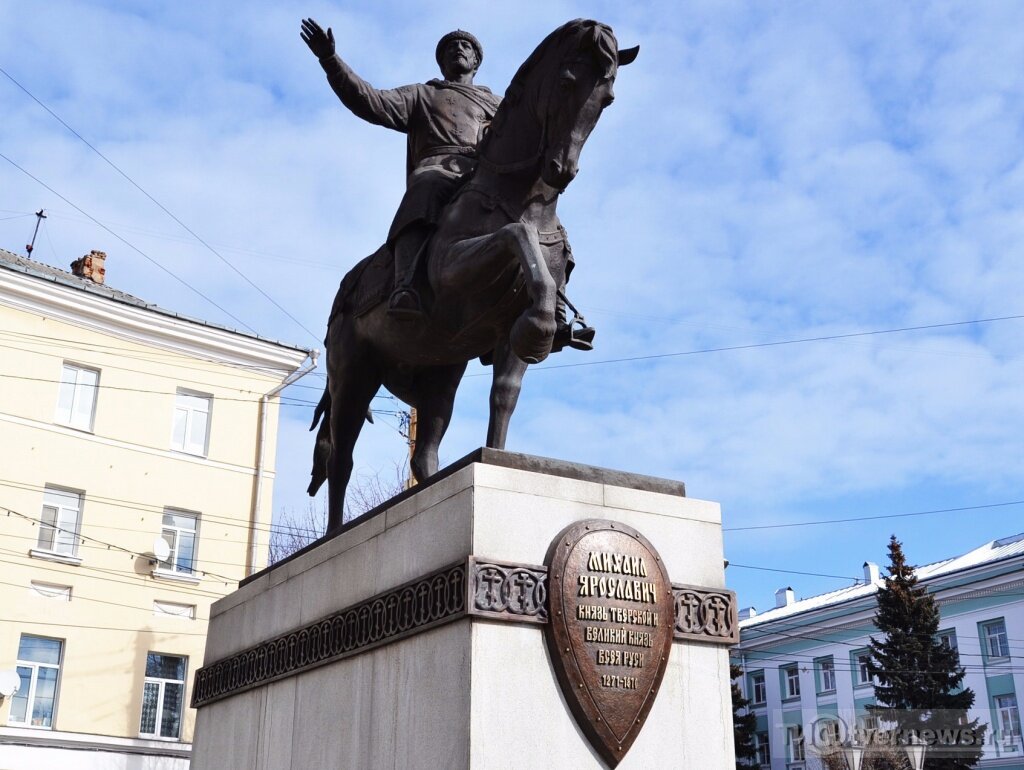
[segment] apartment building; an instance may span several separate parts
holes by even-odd
[[[201,666],[210,604],[234,589],[240,578],[266,566],[281,388],[313,368],[315,352],[173,313],[110,287],[105,255],[95,251],[74,263],[71,273],[0,250],[0,768],[178,769],[187,767],[194,716],[188,706],[193,672]]]
[[[833,742],[857,742],[881,726],[866,707],[875,702],[873,683],[868,671],[868,638],[878,633],[872,624],[881,577],[878,565],[864,563],[863,578],[855,585],[797,601],[791,586],[776,591],[775,606],[762,613],[751,607],[740,612],[741,640],[732,657],[743,669],[740,685],[757,718],[755,767],[774,770],[810,770],[824,766],[816,749]],[[986,543],[961,555],[917,568],[919,581],[937,601],[941,617],[940,641],[956,650],[967,673],[963,684],[975,692],[975,705],[969,714],[989,726],[980,769],[1024,770],[1019,701],[1024,692],[1024,533]]]

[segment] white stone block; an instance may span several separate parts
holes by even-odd
[[[488,768],[605,768],[565,703],[549,658],[542,626],[480,620],[466,617],[351,657],[324,665],[199,708],[192,770],[310,770],[324,768]],[[680,484],[484,450],[481,462],[467,463],[318,547],[267,572],[213,606],[206,665],[472,556],[541,566],[552,539],[569,524],[589,518],[618,520],[641,531],[661,554],[673,582],[716,588],[725,586],[719,505],[680,496]],[[665,677],[644,729],[620,765],[624,770],[652,767],[730,770],[734,767],[727,650],[717,645],[675,642]]]

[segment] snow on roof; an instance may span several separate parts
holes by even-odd
[[[962,555],[917,567],[916,572],[918,579],[925,582],[982,565],[1024,555],[1024,532],[1016,535],[988,542]],[[750,627],[814,610],[873,595],[880,584],[868,584],[859,579],[856,584],[794,602],[782,607],[776,607],[739,622],[741,629]]]

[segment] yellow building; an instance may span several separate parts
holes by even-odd
[[[175,769],[187,767],[195,712],[188,708],[192,675],[201,666],[210,604],[235,588],[240,578],[265,566],[270,524],[279,391],[315,366],[315,353],[169,312],[104,285],[104,255],[97,251],[73,264],[73,274],[0,250],[0,768]]]

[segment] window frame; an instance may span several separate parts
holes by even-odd
[[[172,419],[170,443],[172,451],[196,457],[208,457],[209,449],[214,396],[210,394],[179,387],[176,389],[175,400],[172,410]],[[190,444],[194,415],[202,412],[179,402],[182,397],[205,400],[207,407],[205,414],[205,425],[203,439],[203,445],[200,451],[195,445]],[[185,424],[183,430],[181,445],[177,444],[175,436],[178,412],[182,410],[185,414]]]
[[[84,491],[64,488],[46,484],[44,488],[43,503],[40,513],[39,530],[34,550],[66,558],[79,559],[78,553],[85,498]],[[58,541],[62,532],[71,534],[70,550],[61,550],[62,544]],[[66,511],[74,511],[74,528],[68,528],[62,514]],[[73,509],[62,504],[62,500],[54,498],[77,498],[77,508]],[[52,525],[44,519],[47,509],[54,510]],[[49,545],[44,544],[44,536],[49,531]]]
[[[816,694],[831,694],[836,692],[837,687],[836,678],[835,663],[833,655],[814,660],[819,677],[818,682],[819,688]]]
[[[26,696],[26,721],[15,721],[12,702],[6,725],[38,730],[54,730],[58,710],[61,680],[60,672],[63,667],[65,650],[65,640],[53,637],[22,633],[19,637],[19,646],[14,669],[27,668],[31,669]],[[32,724],[40,668],[53,669],[55,673],[53,703],[49,716],[49,724]],[[32,639],[39,639],[55,642],[59,644],[58,660],[57,664],[26,660],[21,657],[21,648],[22,642],[26,637]]]
[[[759,706],[767,704],[767,691],[765,671],[763,670],[751,672],[750,677],[751,705]],[[760,689],[760,699],[757,697]]]
[[[854,688],[859,688],[873,686],[875,680],[870,673],[871,654],[868,648],[851,651],[851,656],[854,682],[853,683]]]
[[[58,393],[54,419],[54,423],[77,430],[93,434],[94,429],[101,373],[101,369],[63,360],[60,379],[58,383]],[[88,398],[87,389],[93,390],[90,398],[88,408],[88,425],[76,423],[76,405],[81,404],[83,397]],[[63,416],[61,404],[63,391],[66,385],[71,387],[71,400],[66,418]],[[94,384],[88,384],[80,382],[80,377],[82,372],[88,372],[94,374],[96,379]],[[69,380],[65,376],[67,370],[74,372],[74,380]]]
[[[157,563],[157,571],[164,574],[194,576],[198,571],[197,567],[198,559],[198,547],[200,540],[200,527],[201,513],[193,511],[164,507],[160,536],[167,542],[169,549],[168,558]],[[192,554],[190,566],[186,569],[180,568],[178,564],[178,556],[181,540],[180,536],[181,532],[192,532]],[[169,525],[165,522],[166,516],[176,516],[190,518],[194,524],[193,529],[189,530],[173,525]],[[169,530],[174,530],[173,540],[169,540],[165,533]]]
[[[801,698],[800,676],[799,663],[786,666],[782,666],[782,670],[784,675],[785,691],[786,694],[783,700],[795,700]]]
[[[1010,656],[1007,631],[1004,617],[981,623],[983,637],[985,660],[991,662],[1001,662],[1009,660]],[[997,642],[999,649],[995,655],[993,652],[993,641]],[[992,635],[991,631],[997,628],[1001,630],[997,633]]]
[[[148,651],[146,662],[148,666],[149,655],[158,655],[169,658],[175,658],[182,661],[182,679],[176,679],[144,675],[143,686],[143,695],[140,707],[139,729],[138,734],[140,738],[152,740],[173,741],[180,741],[184,724],[185,711],[187,707],[185,697],[188,678],[188,665],[189,659],[187,655],[174,654]],[[178,729],[177,735],[171,736],[161,735],[164,713],[166,688],[167,684],[181,684],[181,693],[177,718]],[[157,685],[157,703],[153,718],[153,722],[156,733],[143,733],[143,720],[145,716],[145,698],[146,686],[151,684]]]
[[[993,704],[997,717],[1001,741],[1005,749],[1006,744],[1012,744],[1015,750],[1022,736],[1019,709],[1015,692],[993,696]],[[1000,703],[1005,699],[1012,699],[1012,703]]]
[[[806,753],[802,725],[786,725],[787,762],[806,762]]]
[[[758,765],[763,766],[770,766],[771,760],[770,736],[767,731],[754,733],[754,745],[755,757]]]

